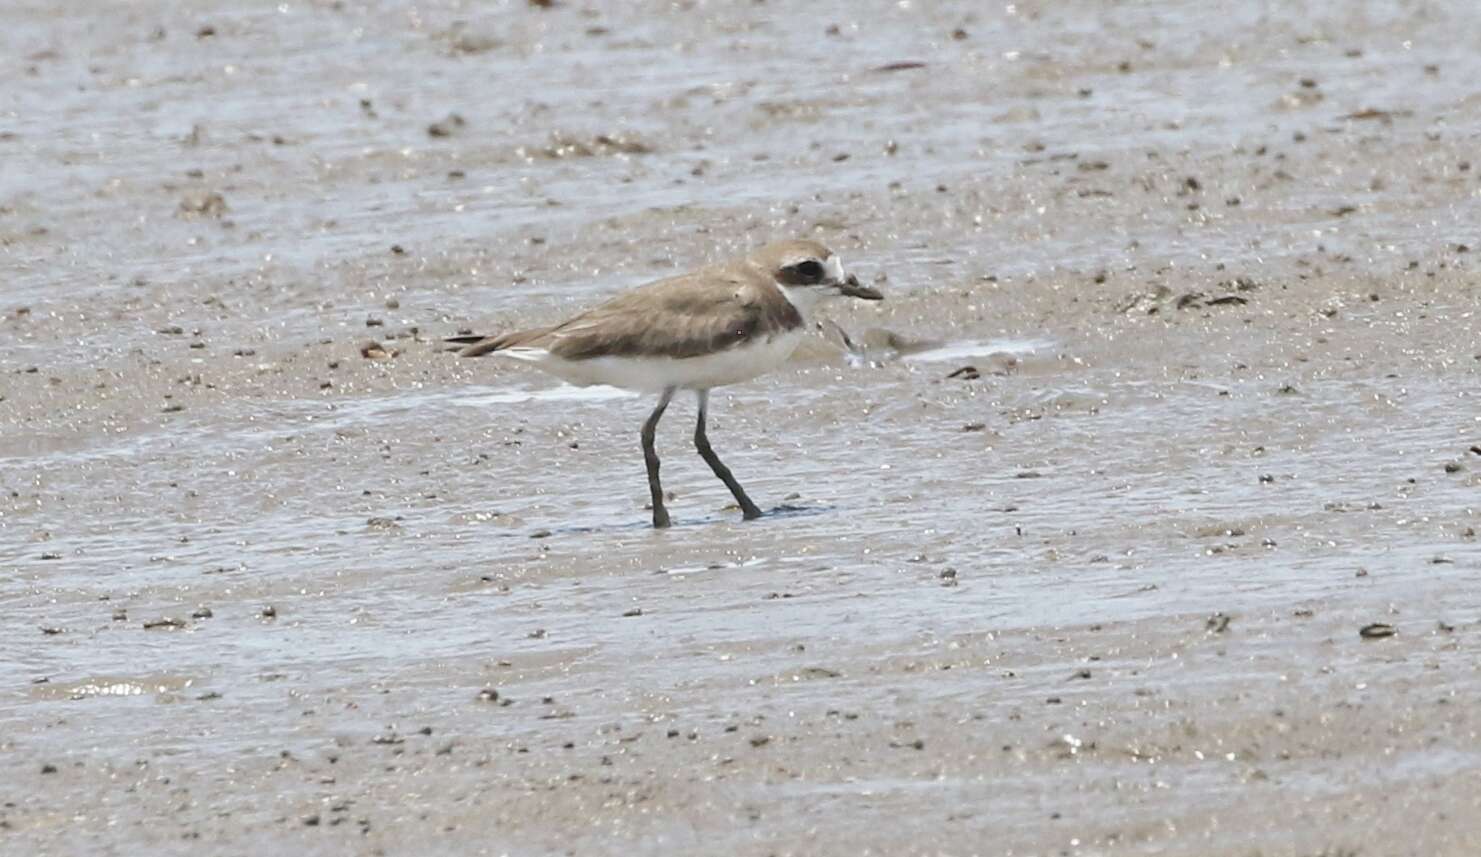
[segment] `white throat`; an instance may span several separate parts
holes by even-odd
[[[792,286],[776,281],[777,286],[802,317],[805,323],[810,323],[812,311],[818,302],[825,296],[822,294],[824,286]]]

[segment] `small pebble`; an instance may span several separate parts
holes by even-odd
[[[176,629],[185,627],[186,623],[182,620],[176,618],[166,617],[145,621],[142,626],[145,630],[160,629]]]
[[[465,120],[458,114],[452,113],[442,120],[430,124],[427,128],[427,133],[430,137],[439,138],[451,137],[455,132],[466,124]]]

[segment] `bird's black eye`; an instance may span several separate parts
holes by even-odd
[[[817,283],[824,277],[824,268],[818,261],[808,259],[793,266],[799,280],[805,283]]]

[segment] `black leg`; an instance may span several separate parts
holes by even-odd
[[[698,418],[694,438],[695,445],[699,453],[715,474],[729,489],[742,510],[744,520],[752,520],[762,516],[761,510],[752,502],[726,465],[722,462],[712,448],[706,436],[706,419],[709,390],[701,390],[697,392],[698,398]]]
[[[659,477],[660,462],[655,449],[655,430],[676,389],[671,387],[664,390],[656,407],[643,425],[641,437],[652,501],[653,517],[653,527],[658,528],[670,527],[670,519],[664,504],[663,494]]]

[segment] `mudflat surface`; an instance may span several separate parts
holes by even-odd
[[[1480,598],[1481,344],[1475,266],[1481,218],[1481,16],[1464,0],[1259,3],[1217,11],[1200,2],[594,4],[325,2],[64,4],[19,0],[0,37],[0,660],[0,852],[20,854],[880,854],[1467,855],[1481,852]],[[770,517],[745,524],[688,444],[692,402],[678,401],[659,432],[675,529],[650,531],[637,429],[651,402],[604,388],[572,389],[518,365],[451,357],[440,336],[552,322],[620,289],[791,235],[822,239],[889,297],[882,305],[841,305],[792,369],[715,394],[710,438]]]

